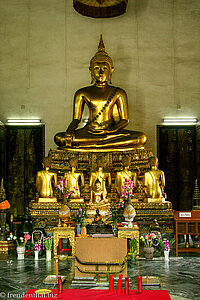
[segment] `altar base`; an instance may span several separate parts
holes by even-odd
[[[32,218],[33,224],[34,227],[37,228],[53,227],[58,224],[59,220],[59,218],[58,213],[61,207],[61,203],[56,202],[40,202],[42,203],[35,202],[31,202],[29,205],[29,210]]]
[[[15,249],[14,242],[12,241],[0,241],[0,254],[7,254]]]
[[[57,198],[53,197],[51,198],[39,198],[38,203],[56,203],[57,202]]]

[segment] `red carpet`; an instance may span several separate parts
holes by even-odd
[[[137,294],[137,290],[130,290],[128,296],[125,295],[124,292],[120,295],[117,295],[116,291],[112,293],[109,292],[109,290],[95,290],[73,289],[65,289],[62,294],[58,294],[57,290],[56,289],[50,290],[49,294],[44,295],[38,294],[35,293],[36,289],[32,289],[27,292],[23,298],[23,300],[27,299],[31,300],[40,299],[59,299],[68,300],[68,299],[72,300],[87,299],[91,300],[96,299],[104,299],[102,300],[111,299],[118,299],[129,300],[127,299],[136,300],[169,300],[171,299],[167,291],[163,290],[143,290],[141,294]],[[41,291],[43,290],[39,290],[37,291]]]

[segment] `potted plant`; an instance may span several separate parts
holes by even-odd
[[[136,257],[138,244],[138,240],[133,236],[132,235],[129,241],[129,247],[130,251],[129,253],[132,261],[136,261]]]
[[[141,236],[140,238],[141,240],[144,244],[144,254],[145,258],[151,260],[153,259],[154,251],[154,246],[156,239],[157,241],[157,236],[153,233],[148,233],[148,234],[144,236],[146,237]]]
[[[46,260],[49,261],[51,260],[51,253],[53,238],[53,236],[49,237],[44,237],[43,242],[44,246],[46,250]]]
[[[29,234],[25,234],[24,237],[20,237],[19,239],[19,241],[15,235],[13,238],[13,239],[16,243],[17,247],[16,248],[18,257],[16,257],[20,260],[24,259],[25,249],[27,241],[30,240],[31,236]]]
[[[174,244],[175,240],[176,239],[166,240],[168,239],[164,240],[159,239],[158,242],[160,246],[164,252],[164,254],[165,260],[169,260],[169,254],[171,250],[171,246]]]
[[[116,235],[117,231],[117,223],[119,220],[121,215],[122,215],[124,208],[124,201],[118,201],[120,202],[114,201],[112,201],[110,207],[110,216],[113,223],[113,232],[114,236]]]

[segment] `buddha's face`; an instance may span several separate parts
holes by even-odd
[[[96,191],[100,191],[101,189],[101,183],[96,183]]]
[[[109,81],[110,81],[111,76],[112,72],[108,63],[106,62],[94,62],[92,66],[90,68],[91,74],[94,81],[98,83],[105,83]]]

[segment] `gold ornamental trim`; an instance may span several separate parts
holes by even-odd
[[[40,202],[42,203],[34,202],[29,204],[29,209],[34,210],[59,210],[61,207],[61,203],[52,202],[46,203]]]

